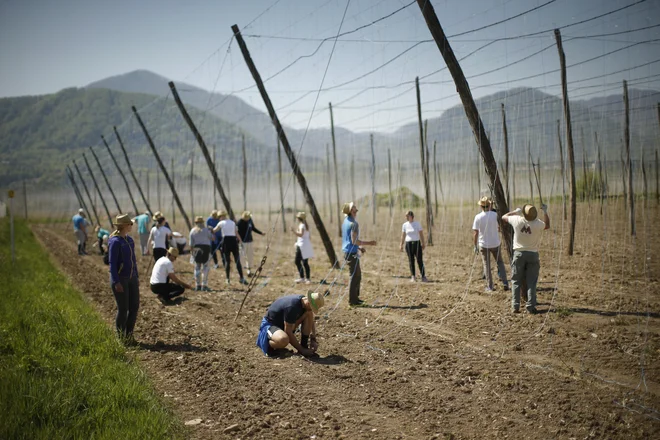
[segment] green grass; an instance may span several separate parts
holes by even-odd
[[[8,220],[1,220],[0,225],[0,275],[3,284],[0,307],[0,439],[51,439],[182,438],[184,434],[181,423],[157,397],[146,375],[126,355],[125,350],[115,337],[112,329],[107,326],[81,295],[52,264],[23,222],[16,222],[17,262],[11,263]]]

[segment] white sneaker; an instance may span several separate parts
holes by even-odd
[[[304,283],[307,284],[311,284],[311,281],[309,279],[305,279]]]
[[[410,281],[411,282],[413,282],[413,284],[416,280],[417,279],[413,276],[411,276]]]
[[[297,283],[301,283],[305,281],[303,278],[297,278],[299,279],[295,279],[294,282]]]

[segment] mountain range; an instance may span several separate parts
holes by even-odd
[[[54,94],[0,99],[0,187],[28,179],[38,185],[64,184],[64,165],[75,159],[81,161],[82,155],[92,145],[105,164],[110,164],[99,136],[104,134],[115,154],[119,155],[112,129],[116,124],[125,142],[134,166],[138,169],[153,169],[155,161],[135,118],[130,118],[132,105],[137,107],[164,161],[180,170],[189,163],[191,151],[195,151],[194,161],[203,161],[190,131],[170,96],[166,78],[147,71],[136,71],[95,82],[84,88],[66,89]],[[236,96],[209,92],[187,84],[176,82],[180,96],[209,146],[217,146],[219,168],[238,169],[242,163],[241,142],[244,135],[251,169],[277,171],[275,131],[268,116]],[[558,162],[557,121],[561,121],[560,136],[564,138],[562,98],[531,88],[515,88],[489,95],[476,101],[497,160],[503,163],[502,103],[506,112],[511,161],[526,163],[528,147],[534,160],[539,159],[545,164]],[[609,161],[618,160],[622,150],[623,102],[621,93],[602,97],[570,100],[576,161],[585,153],[590,161],[595,158],[596,144],[593,133],[598,132],[600,148]],[[437,142],[438,161],[447,166],[462,166],[468,161],[477,161],[477,148],[462,106],[457,105],[428,120],[427,138],[431,152],[433,143]],[[631,135],[633,154],[639,159],[642,153],[648,155],[657,148],[658,130],[656,108],[660,93],[654,90],[629,89]],[[410,123],[391,133],[374,133],[376,162],[387,163],[387,149],[402,165],[414,170],[420,160],[418,123]],[[338,160],[345,165],[354,157],[362,164],[371,162],[369,135],[336,127]],[[300,160],[302,170],[314,164],[316,168],[326,158],[326,145],[331,139],[329,129],[309,130]],[[284,127],[292,146],[300,145],[304,131]],[[204,164],[194,169],[206,169]],[[562,139],[565,153],[566,140]]]

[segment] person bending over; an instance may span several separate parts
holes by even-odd
[[[160,302],[165,304],[169,302],[174,298],[184,293],[185,289],[192,289],[192,286],[179,279],[174,272],[173,262],[178,258],[179,250],[171,246],[167,251],[166,255],[157,260],[153,268],[150,280],[151,291],[156,295]]]

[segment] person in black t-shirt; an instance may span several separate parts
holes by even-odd
[[[256,344],[267,355],[273,355],[275,350],[284,348],[290,344],[301,354],[306,357],[314,355],[318,348],[315,325],[314,316],[324,304],[324,298],[322,294],[315,292],[306,296],[294,294],[281,297],[273,302],[262,320]],[[301,339],[299,343],[296,338],[294,332],[301,325]]]

